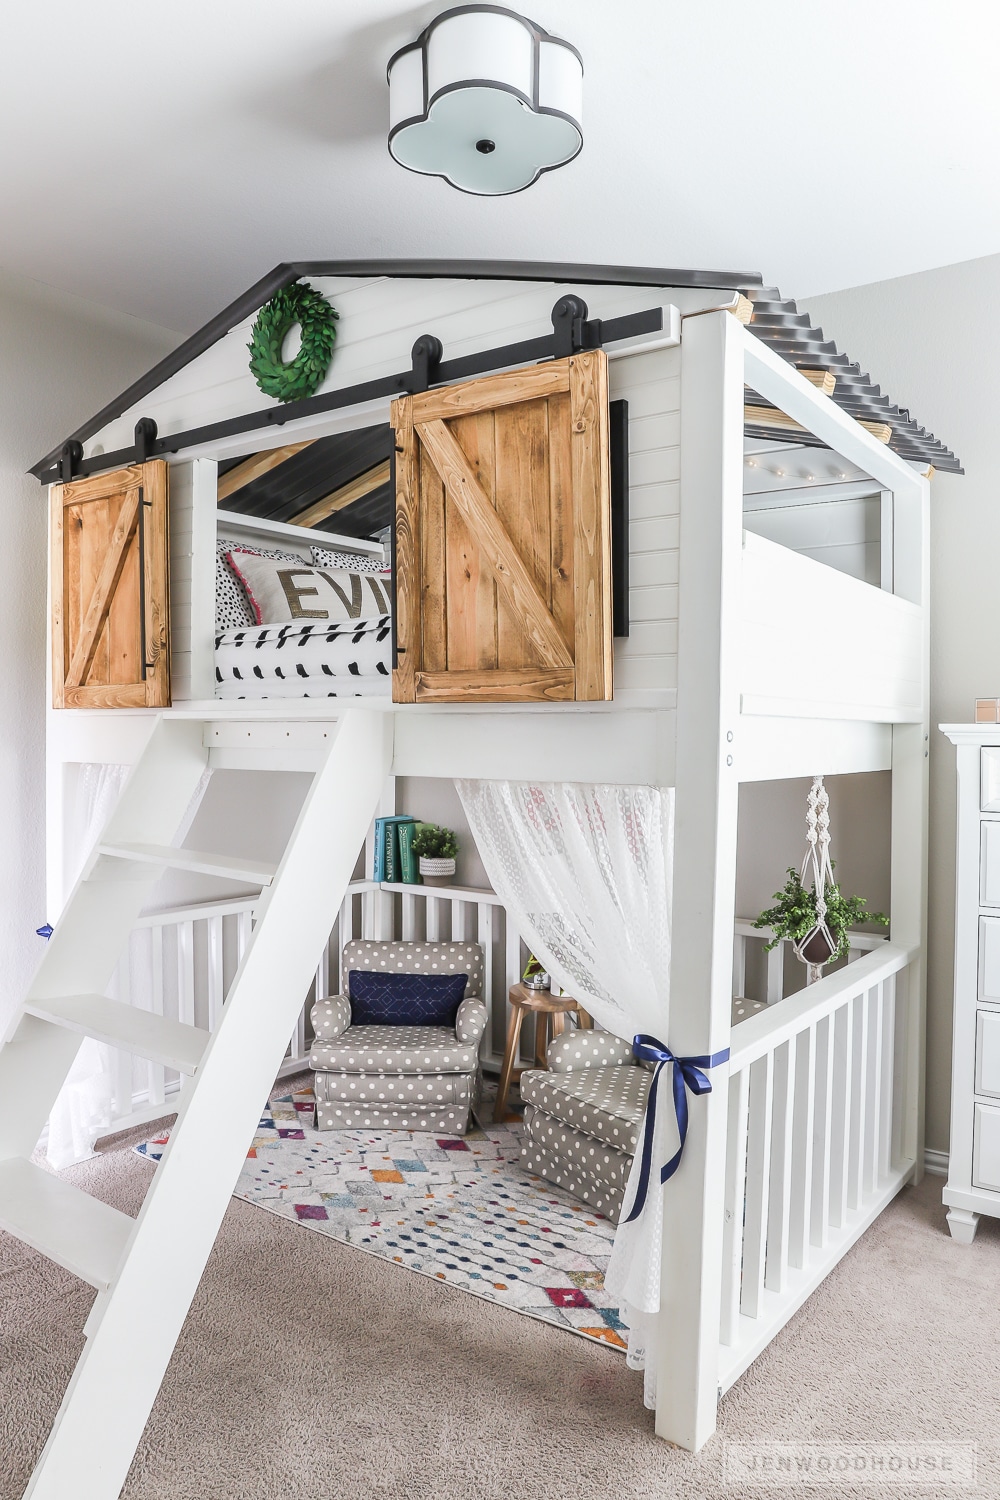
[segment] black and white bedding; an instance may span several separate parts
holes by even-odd
[[[222,699],[387,696],[391,693],[391,615],[376,618],[328,623],[251,625],[222,631],[215,639],[216,696]]]

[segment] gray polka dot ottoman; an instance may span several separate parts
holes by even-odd
[[[316,1101],[316,1124],[319,1129],[398,1129],[464,1135],[478,1103],[481,1086],[479,1052],[488,1014],[482,999],[484,956],[479,944],[458,942],[352,941],[344,947],[341,973],[346,977],[352,971],[428,974],[467,973],[468,983],[453,1026],[370,1024],[352,1025],[351,1002],[346,994],[320,998],[310,1011],[315,1035],[310,1054]]]
[[[630,1044],[610,1034],[589,1030],[568,1032],[552,1041],[547,1050],[547,1071],[533,1070],[521,1074],[520,1089],[525,1106],[521,1165],[575,1195],[615,1222],[620,1218],[628,1176],[642,1121],[652,1072],[635,1062]]]

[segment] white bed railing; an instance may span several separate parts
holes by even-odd
[[[495,892],[470,888],[379,884],[361,879],[350,886],[298,1018],[279,1077],[299,1073],[307,1067],[310,1042],[309,1013],[316,995],[336,992],[341,987],[341,955],[345,943],[356,938],[379,940],[477,941],[484,947],[484,996],[490,1017],[483,1041],[483,1064],[499,1069],[503,1053],[508,991],[523,971],[524,949]],[[169,1018],[213,1030],[249,938],[260,897],[254,896],[151,913],[141,918],[132,934],[128,952],[120,961],[110,995]],[[116,1050],[113,1054],[113,1119],[107,1133],[134,1127],[172,1112],[185,1080],[175,1071]],[[522,1040],[522,1060],[533,1058],[533,1034],[529,1026]]]
[[[485,1067],[500,1070],[507,1025],[507,992],[523,971],[526,949],[494,891],[453,886],[439,888],[358,880],[351,883],[298,1018],[279,1076],[289,1076],[307,1069],[311,1037],[309,1014],[315,996],[337,992],[342,987],[341,956],[344,945],[355,938],[377,940],[478,941],[484,949],[484,998],[490,1015],[481,1050]],[[153,913],[140,918],[110,992],[118,998],[168,1017],[213,1030],[249,938],[259,897],[253,896]],[[171,1112],[185,1080],[174,1070],[115,1051],[113,1069],[113,1122],[108,1131],[125,1130]],[[770,935],[741,918],[735,923],[733,995],[764,999],[770,1005],[783,998],[790,987],[786,973],[786,942],[766,954],[762,951]],[[853,933],[850,960],[885,943],[885,939]],[[533,1066],[535,1036],[529,1024],[522,1033],[519,1065]],[[801,965],[789,968],[795,982],[801,981]]]
[[[730,1064],[728,1145],[725,1187],[721,1313],[720,1387],[725,1390],[736,1380],[893,1196],[914,1166],[904,1153],[905,1065],[910,1006],[907,979],[916,954],[875,938],[875,951],[771,1008],[758,1012],[733,1030]]]

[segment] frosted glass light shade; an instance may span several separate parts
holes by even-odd
[[[541,173],[570,161],[582,149],[582,60],[575,49],[514,12],[495,6],[462,6],[437,16],[414,43],[396,53],[389,63],[390,114],[389,151],[408,170],[443,177],[458,189],[483,196],[513,193],[530,185]]]

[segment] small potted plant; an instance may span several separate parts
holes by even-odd
[[[529,958],[522,975],[522,981],[526,987],[533,990],[544,991],[551,989],[551,977],[540,962],[533,954],[529,954]]]
[[[815,886],[807,889],[798,870],[789,866],[785,886],[774,897],[777,904],[761,913],[753,924],[756,929],[771,929],[772,937],[765,947],[769,951],[784,939],[792,941],[796,954],[808,967],[808,983],[820,979],[824,965],[846,955],[849,947],[849,931],[863,921],[889,926],[889,918],[883,914],[868,912],[865,898],[843,896],[837,883],[827,885],[824,895],[825,913],[818,909]]]
[[[448,885],[455,876],[458,841],[454,832],[433,824],[420,823],[412,840],[412,849],[419,859],[419,873],[424,884],[435,886]]]

